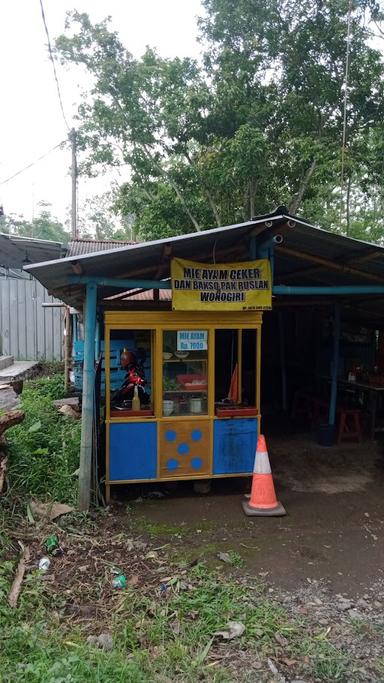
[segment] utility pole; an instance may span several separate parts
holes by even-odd
[[[76,132],[74,128],[72,128],[69,134],[69,140],[71,144],[71,155],[72,159],[71,164],[71,178],[72,190],[71,213],[71,235],[73,241],[78,238],[77,226],[77,169],[76,146]],[[69,306],[66,306],[64,315],[65,325],[64,350],[64,381],[65,391],[68,391],[70,384],[70,378],[69,376],[71,364],[71,319]]]
[[[75,129],[71,129],[69,135],[69,139],[71,143],[72,160],[71,167],[72,192],[71,215],[71,230],[72,240],[77,239],[78,235],[77,230],[77,169],[76,146],[76,133]]]

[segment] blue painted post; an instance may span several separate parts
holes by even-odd
[[[274,280],[274,250],[275,246],[282,244],[283,240],[283,236],[278,234],[261,241],[257,245],[258,258],[265,259],[269,259],[271,266],[271,272],[272,284]]]
[[[341,322],[340,309],[340,305],[336,303],[334,310],[334,325],[333,348],[332,373],[330,402],[329,409],[329,425],[335,425],[336,421],[337,386],[339,362],[340,338]]]
[[[101,324],[100,320],[96,320],[95,341],[95,361],[97,361],[99,357],[100,353],[100,348],[101,328]]]
[[[80,510],[89,510],[90,500],[93,435],[93,414],[95,367],[94,363],[97,287],[96,283],[89,283],[86,287],[86,296],[84,306],[84,357],[83,376],[82,411],[79,486],[79,506]]]

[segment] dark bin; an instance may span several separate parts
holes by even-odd
[[[318,432],[318,441],[319,445],[323,446],[330,447],[334,445],[336,440],[336,426],[328,424],[320,424]]]

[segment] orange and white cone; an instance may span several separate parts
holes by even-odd
[[[261,434],[258,438],[252,482],[251,493],[242,503],[244,513],[248,516],[282,516],[286,515],[286,511],[279,501],[277,501],[275,491],[265,439]]]

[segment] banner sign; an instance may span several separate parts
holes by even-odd
[[[205,264],[174,258],[171,263],[172,293],[172,306],[174,310],[268,310],[272,308],[272,287],[270,262],[267,258],[247,262],[219,264]]]
[[[177,333],[177,351],[180,351],[207,350],[208,346],[208,333],[205,329],[201,331],[197,330],[190,331],[186,330],[178,330]]]

